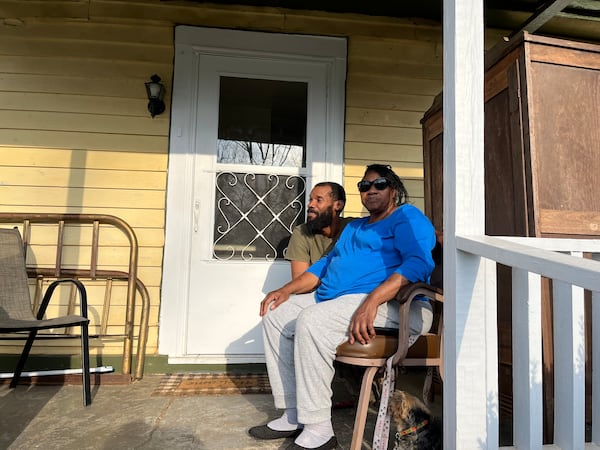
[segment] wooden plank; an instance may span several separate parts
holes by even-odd
[[[143,42],[139,43],[129,40],[118,42],[94,40],[57,38],[53,35],[32,35],[27,28],[21,28],[23,34],[18,36],[4,35],[0,32],[0,49],[3,53],[3,57],[30,54],[67,62],[74,60],[89,61],[94,63],[110,61],[111,65],[118,62],[135,63],[153,63],[166,65],[172,63],[173,57],[173,47],[168,40],[150,45]]]
[[[407,63],[432,65],[442,65],[443,55],[441,42],[430,41],[402,40],[398,39],[363,37],[360,36],[350,40],[348,49],[349,59],[360,59],[364,58],[372,61],[379,60],[385,63],[392,63],[396,64]]]
[[[9,168],[4,170],[2,181],[5,186],[32,186],[49,187],[94,188],[104,189],[159,190],[164,191],[166,187],[166,173],[158,172],[138,171],[134,172],[113,170],[109,172],[102,170],[71,168],[52,168],[30,167]]]
[[[78,132],[39,130],[32,129],[28,130],[0,129],[0,142],[11,147],[30,147],[76,149],[120,151],[137,151],[166,154],[168,147],[168,139],[167,135],[156,136],[116,134],[105,134]],[[163,116],[159,116],[153,119],[157,127],[168,129],[168,119]]]
[[[140,171],[147,172],[166,172],[168,157],[166,153],[130,152],[86,150],[80,149],[62,149],[19,147],[6,147],[0,146],[0,166],[9,167],[53,167],[75,169],[79,168],[113,170],[126,170],[130,172]]]
[[[365,73],[371,73],[392,74],[404,78],[414,78],[440,80],[442,75],[442,66],[434,64],[426,64],[410,63],[399,61],[391,61],[372,59],[361,57],[349,58],[348,63],[348,72]]]
[[[324,13],[316,11],[305,11],[283,10],[286,17],[284,30],[288,32],[307,32],[318,34],[346,36],[350,35],[373,36],[421,41],[436,40],[441,40],[441,33],[439,27],[434,26],[431,22],[416,19],[392,18],[367,16],[356,14],[344,14]],[[255,14],[260,14],[260,10],[256,10]]]
[[[90,246],[92,242],[92,226],[69,226],[68,223],[65,227],[64,244],[68,246]],[[57,236],[57,227],[55,226],[37,224],[32,228],[28,245],[35,247],[37,245],[52,245],[56,244]],[[159,228],[144,228],[136,227],[134,230],[140,246],[161,247],[164,243],[164,231]],[[104,247],[129,247],[129,242],[123,233],[114,227],[101,227],[100,250]],[[14,225],[20,227],[20,224],[15,224],[1,223],[0,228],[12,228]]]
[[[51,18],[56,17],[60,18],[79,19],[89,19],[89,0],[55,0],[51,2],[44,0],[30,0],[26,1],[18,0],[3,0],[2,5],[2,17],[25,17],[30,16]]]
[[[62,41],[99,42],[121,43],[126,46],[144,44],[150,48],[154,45],[164,46],[173,39],[173,32],[172,27],[163,23],[141,23],[142,26],[133,26],[123,23],[62,20],[60,26],[56,26],[56,20],[48,20],[48,16],[30,17],[13,25],[0,28],[0,36],[8,38],[15,38],[34,39],[43,36],[51,36],[51,40]],[[43,0],[44,3],[49,4],[49,0]]]
[[[34,111],[16,111],[0,110],[0,122],[6,128],[16,130],[26,130],[31,129],[49,131],[57,131],[79,133],[101,133],[121,135],[166,136],[168,135],[168,119],[157,123],[151,119],[146,108],[147,101],[138,101],[139,117],[125,117],[114,114],[109,116],[98,114],[87,114]]]
[[[127,116],[137,116],[145,119],[149,116],[147,108],[148,100],[139,95],[139,98],[118,98],[102,96],[25,92],[0,92],[0,102],[3,110],[8,110],[7,114],[11,114],[15,111],[28,111],[73,114],[86,114],[81,118],[90,121],[96,121],[98,117],[107,116],[114,116],[122,120],[128,120]]]
[[[484,181],[484,168],[483,151],[484,145],[483,2],[476,0],[443,0],[444,64],[444,135],[443,140],[444,170],[444,295],[448,300],[444,306],[444,391],[443,406],[444,430],[453,430],[444,434],[443,448],[456,449],[478,448],[488,450],[498,448],[498,370],[488,370],[497,365],[497,332],[485,321],[488,314],[486,306],[496,301],[486,289],[485,270],[479,257],[460,252],[457,234],[483,235],[485,222]]]
[[[519,448],[540,448],[542,444],[542,435],[543,425],[542,416],[539,412],[543,409],[542,373],[541,286],[541,276],[518,269],[513,269],[512,276],[512,312],[513,398],[514,405],[513,410],[514,437],[513,442]]]
[[[93,17],[105,19],[117,19],[123,21],[138,20],[142,18],[149,21],[160,22],[167,18],[173,23],[183,23],[195,25],[237,28],[252,30],[261,30],[332,35],[331,36],[356,34],[394,37],[421,40],[439,38],[440,34],[439,26],[434,26],[428,21],[420,21],[414,18],[408,19],[376,17],[354,14],[345,14],[325,13],[317,11],[300,11],[292,9],[280,9],[233,5],[214,5],[199,7],[193,4],[174,4],[169,2],[148,4],[140,4],[124,1],[116,1],[96,0],[91,11]],[[420,26],[415,31],[415,23]]]
[[[115,78],[137,78],[145,81],[152,73],[159,73],[166,81],[168,76],[172,71],[172,62],[130,61],[119,60],[113,61],[98,59],[70,59],[48,58],[33,54],[15,56],[3,56],[0,60],[0,71],[10,73],[34,74],[41,75],[46,74],[51,75],[72,76],[76,75],[96,79],[111,80]]]
[[[421,146],[417,145],[384,144],[376,143],[369,143],[345,142],[345,168],[349,165],[356,164],[355,160],[372,161],[386,161],[392,160],[423,164],[423,155]]]
[[[377,109],[368,109],[347,107],[346,112],[346,125],[352,124],[363,125],[390,126],[412,128],[420,128],[420,120],[422,116],[422,112],[408,111],[393,111]]]
[[[555,385],[554,400],[555,404],[554,413],[554,443],[563,449],[572,448],[580,448],[584,442],[585,434],[585,406],[585,374],[584,299],[583,289],[554,279],[553,284],[553,299],[554,317],[561,317],[554,321],[554,371]]]
[[[590,323],[594,324],[592,327],[592,342],[596,343],[600,342],[600,326],[595,325],[600,323],[600,292],[592,292],[592,298],[591,305],[592,311]],[[591,389],[592,393],[596,393],[600,392],[600,345],[592,345],[592,385]],[[592,395],[592,400],[591,404],[592,412],[592,441],[596,443],[600,442],[600,420],[597,419],[600,417],[600,395]],[[600,254],[597,253],[591,257],[598,262],[600,259]]]
[[[155,190],[163,190],[166,182],[164,172],[146,172],[138,171],[133,174],[123,171],[112,171],[110,176],[103,170],[68,169],[56,168],[45,168],[17,167],[8,169],[4,178],[4,185],[15,187],[21,186],[30,187],[61,187],[111,189],[121,189],[136,190],[140,189]]]
[[[3,188],[1,204],[4,210],[8,210],[7,206],[30,204],[30,209],[37,209],[37,206],[47,206],[52,205],[58,207],[75,204],[90,207],[123,208],[160,209],[164,208],[165,196],[164,191],[153,191],[118,189],[79,188],[61,187],[46,187],[42,188],[25,186],[15,187],[8,186]]]
[[[346,107],[367,108],[389,110],[396,110],[424,112],[429,108],[434,98],[433,96],[426,96],[382,93],[376,92],[365,92],[355,91],[355,92],[347,91]]]
[[[64,205],[54,206],[40,205],[33,208],[29,204],[12,205],[8,206],[0,202],[3,212],[29,213],[33,212],[38,213],[77,213],[81,214],[92,213],[113,215],[119,217],[127,222],[135,229],[147,227],[148,228],[156,228],[163,229],[164,225],[164,208],[156,209],[151,208],[147,209],[141,208],[135,209],[131,209],[111,206],[103,208],[97,207],[90,207],[79,205],[74,206]]]
[[[345,137],[346,141],[393,144],[416,145],[420,145],[422,141],[422,137],[421,130],[417,128],[383,127],[356,125],[346,125],[346,133]]]
[[[347,91],[361,91],[384,92],[394,94],[403,94],[435,96],[442,90],[442,79],[422,79],[406,77],[400,77],[394,74],[350,72],[347,79]]]
[[[597,46],[596,51],[592,51],[578,50],[569,48],[541,45],[532,45],[528,47],[531,61],[536,62],[548,63],[576,67],[585,68],[595,70],[600,70],[600,46]]]
[[[110,98],[115,100],[123,98],[144,98],[145,91],[143,83],[148,80],[140,76],[127,78],[121,77],[112,77],[109,82],[105,78],[89,76],[78,76],[74,74],[57,74],[53,75],[47,74],[3,73],[0,92],[15,92],[26,93],[30,92],[41,93],[52,93],[104,97],[107,92],[107,84],[110,83]],[[163,80],[167,85],[171,85],[169,77],[164,76]]]
[[[570,283],[592,291],[600,291],[600,279],[598,275],[600,268],[599,262],[583,258],[576,259],[571,256],[540,249],[492,236],[457,236],[457,247],[462,251],[494,260],[499,263],[508,266],[525,269],[539,274],[545,277]]]
[[[486,71],[485,76],[485,83],[484,87],[485,91],[484,96],[485,101],[489,100],[500,92],[508,87],[508,69],[516,60],[522,51],[522,48],[519,47],[508,54]]]
[[[542,209],[540,212],[540,229],[542,233],[547,234],[582,235],[582,236],[591,235],[600,235],[600,212],[596,211],[574,211],[554,210]]]

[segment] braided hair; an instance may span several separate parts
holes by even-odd
[[[365,176],[367,172],[375,172],[389,181],[392,188],[396,190],[396,196],[394,200],[396,206],[404,204],[408,202],[409,196],[407,191],[402,181],[398,176],[392,169],[390,165],[378,164],[371,164],[366,167]]]

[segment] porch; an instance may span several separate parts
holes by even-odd
[[[247,428],[273,418],[275,414],[271,394],[167,396],[157,394],[164,375],[146,374],[143,379],[128,385],[111,385],[107,383],[93,387],[93,404],[87,408],[81,408],[81,386],[20,385],[14,390],[8,389],[8,384],[0,385],[0,404],[3,412],[0,418],[0,448],[17,449],[41,448],[66,450],[95,449],[203,449],[210,450],[233,449],[284,449],[291,441],[257,441],[247,434]],[[333,409],[333,425],[341,449],[349,448],[352,437],[354,407]],[[401,376],[402,387],[417,394],[421,387],[422,373],[414,372]],[[372,406],[369,413],[363,448],[370,449],[376,415]],[[347,399],[349,394],[341,383],[334,383],[334,398]],[[437,395],[432,405],[437,414],[441,414],[441,396]]]
[[[432,409],[436,415],[444,414],[445,448],[475,449],[508,448],[542,448],[543,415],[541,306],[542,302],[540,275],[553,279],[553,307],[555,320],[553,325],[554,339],[555,388],[554,435],[552,443],[543,447],[554,449],[597,449],[600,436],[599,412],[600,402],[599,348],[593,348],[591,390],[586,390],[586,346],[599,340],[598,327],[592,327],[592,339],[586,341],[584,323],[589,321],[593,324],[599,321],[598,294],[600,290],[600,240],[473,237],[459,237],[455,238],[458,256],[457,273],[472,282],[458,285],[457,298],[471,291],[469,316],[484,308],[485,323],[478,338],[484,344],[487,369],[466,380],[464,362],[451,363],[452,355],[446,350],[444,406],[442,411],[442,395],[435,396]],[[271,394],[170,396],[156,395],[163,375],[152,374],[130,385],[97,384],[93,390],[94,401],[90,408],[81,409],[79,386],[20,386],[15,390],[9,390],[7,385],[0,386],[0,401],[3,411],[0,421],[0,448],[30,448],[43,442],[45,448],[193,448],[220,449],[281,448],[282,442],[257,442],[247,435],[246,428],[272,418],[274,414]],[[497,382],[498,367],[495,320],[496,298],[496,263],[512,267],[513,273],[513,425],[500,412]],[[342,449],[350,447],[355,408],[336,408],[333,412],[334,428]],[[458,355],[479,344],[466,338],[468,316],[454,323],[446,321],[447,328],[456,327]],[[398,378],[397,388],[419,395],[424,372],[410,371]],[[371,448],[376,404],[369,413],[363,448]],[[473,432],[482,437],[478,444],[455,426],[463,421],[469,417]],[[485,281],[482,289],[476,292],[475,276],[464,276],[478,264]],[[591,314],[586,315],[584,304],[584,289],[591,291]],[[475,389],[480,382],[487,386],[485,399],[479,398]],[[350,394],[340,385],[334,385],[335,394],[347,398]],[[455,302],[447,297],[445,317],[450,317]],[[482,409],[467,412],[461,405],[466,404]],[[447,334],[446,349],[451,349],[453,335]],[[451,384],[452,377],[458,381],[455,388]],[[446,273],[446,283],[453,277]]]

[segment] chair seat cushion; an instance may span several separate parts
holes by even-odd
[[[380,330],[377,330],[377,335],[369,344],[365,345],[358,343],[350,344],[346,342],[337,347],[337,356],[341,356],[361,358],[387,358],[394,354],[398,347],[398,339],[397,330],[395,330],[395,335],[391,335],[386,332],[380,334]],[[428,333],[420,336],[412,346],[408,348],[407,358],[435,358],[439,356],[439,337],[433,334]]]

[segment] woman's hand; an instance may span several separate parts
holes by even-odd
[[[352,344],[357,341],[364,345],[369,343],[375,336],[374,322],[376,317],[378,305],[377,302],[370,301],[368,296],[357,309],[354,314],[350,323],[349,330],[349,337],[348,342]]]

